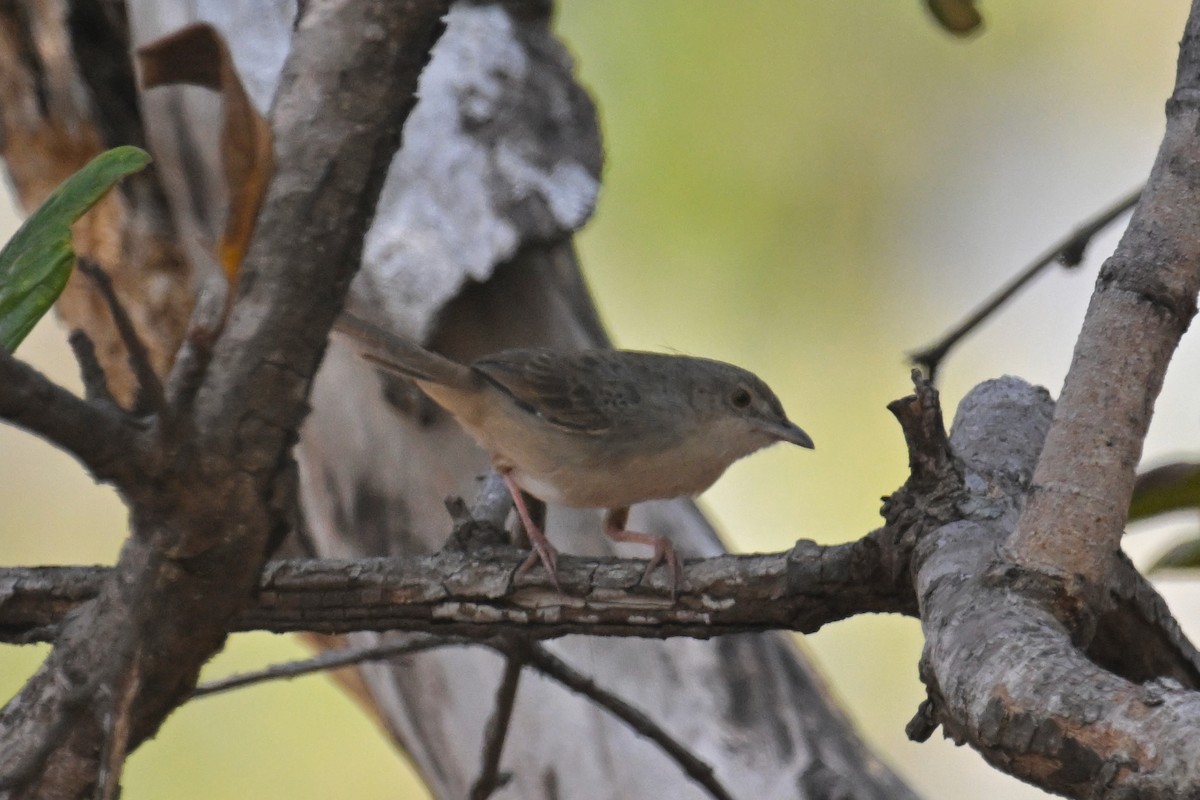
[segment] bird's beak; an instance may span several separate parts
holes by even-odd
[[[761,426],[766,432],[780,441],[787,442],[809,449],[814,449],[814,443],[808,434],[792,422],[786,421],[763,423]]]

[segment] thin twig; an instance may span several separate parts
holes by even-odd
[[[486,727],[480,774],[472,786],[470,796],[472,800],[486,800],[497,790],[507,783],[509,776],[500,774],[499,763],[511,721],[520,675],[526,663],[528,647],[513,640],[505,649],[506,664],[501,680],[497,688],[494,709]]]
[[[68,342],[80,367],[81,379],[84,387],[85,397],[88,401],[115,405],[115,401],[109,388],[104,370],[96,355],[95,346],[90,337],[81,328],[71,331]]]
[[[44,438],[81,461],[98,481],[110,481],[127,491],[146,481],[142,466],[137,463],[138,447],[135,423],[117,408],[88,402],[59,386],[35,369],[0,349],[0,417]]]
[[[239,674],[198,686],[191,696],[197,698],[272,680],[287,679],[355,664],[379,660],[441,647],[484,643],[507,658],[505,673],[497,690],[495,707],[487,728],[481,772],[472,789],[472,800],[484,800],[503,785],[498,767],[514,706],[520,671],[526,664],[594,702],[658,745],[672,760],[676,761],[687,776],[702,786],[717,800],[733,800],[731,796],[716,779],[710,766],[695,756],[643,713],[571,667],[539,646],[531,647],[510,637],[481,642],[458,637],[427,637],[420,640],[326,651],[308,659],[281,663],[261,670]]]
[[[135,328],[124,306],[116,295],[111,279],[98,263],[82,256],[78,261],[78,270],[91,280],[108,307],[119,336],[127,351],[128,362],[137,382],[137,395],[134,406],[136,410],[146,410],[160,414],[166,407],[164,390],[151,362],[147,348]]]
[[[732,796],[715,777],[712,767],[694,755],[684,746],[642,712],[622,699],[597,685],[593,680],[573,668],[541,646],[530,647],[527,655],[528,665],[574,692],[580,694],[611,713],[635,731],[655,743],[673,760],[678,764],[688,777],[700,785],[716,800],[733,800]]]
[[[441,647],[466,645],[476,643],[463,637],[422,636],[414,641],[411,637],[404,641],[328,650],[310,658],[279,663],[259,670],[236,674],[202,684],[196,687],[191,696],[194,699],[273,680],[290,679],[317,672],[325,671],[368,662],[417,653]]]
[[[936,343],[909,355],[910,362],[923,368],[931,381],[936,379],[938,367],[956,344],[1012,297],[1044,269],[1056,261],[1067,267],[1077,266],[1082,260],[1087,247],[1094,237],[1137,203],[1143,191],[1140,187],[1105,209],[1047,250],[993,296],[981,305],[956,327]]]
[[[201,290],[197,297],[188,329],[168,378],[165,391],[168,405],[167,418],[169,426],[181,420],[189,418],[197,395],[205,377],[216,340],[224,325],[225,319],[225,293],[217,289]]]

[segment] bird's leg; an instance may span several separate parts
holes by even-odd
[[[631,542],[653,546],[653,552],[641,581],[646,582],[654,569],[665,561],[669,572],[668,583],[671,599],[675,600],[677,588],[683,573],[674,547],[666,536],[630,531],[625,528],[629,512],[629,507],[610,508],[606,513],[604,521],[605,532],[611,539],[621,542]]]
[[[550,543],[540,528],[534,523],[521,491],[508,472],[500,472],[512,497],[516,510],[530,541],[531,553],[518,569],[516,573],[518,577],[525,573],[540,560],[552,579],[555,585],[561,592],[557,572],[557,551]]]

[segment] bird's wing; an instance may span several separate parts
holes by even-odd
[[[640,400],[636,387],[616,371],[607,351],[585,351],[565,353],[544,349],[521,349],[505,351],[479,359],[471,365],[490,382],[511,396],[519,406],[563,430],[588,435],[600,435],[610,430],[626,412]]]

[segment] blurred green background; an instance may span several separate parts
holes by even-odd
[[[933,340],[1044,247],[1145,179],[1158,143],[1187,3],[1015,1],[984,5],[986,32],[963,42],[939,30],[916,0],[889,3],[763,0],[570,0],[561,4],[557,23],[600,107],[609,154],[599,213],[580,238],[581,253],[604,317],[620,346],[708,355],[745,365],[770,380],[792,415],[818,442],[814,453],[778,447],[738,465],[703,498],[735,551],[779,550],[801,537],[831,543],[858,537],[878,524],[879,499],[904,481],[903,438],[883,406],[910,390],[905,353]],[[372,723],[321,676],[196,702],[183,708],[129,762],[125,797],[387,798],[424,796]],[[990,770],[973,752],[941,742],[909,744],[902,730],[924,695],[916,675],[921,633],[913,620],[874,616],[835,625],[803,642],[870,742],[925,796],[1030,798],[1042,794]],[[96,488],[73,462],[32,437],[0,426],[0,563],[111,563],[125,531],[124,511],[110,491]],[[1049,274],[959,349],[943,369],[943,398],[949,410],[975,382],[1009,372],[1059,390],[1097,266],[1117,242],[1113,233],[1098,240],[1081,270]],[[1187,338],[1165,388],[1146,450],[1148,463],[1200,446],[1195,336]],[[208,671],[213,676],[303,654],[290,637],[236,636]],[[60,327],[48,321],[23,346],[21,355],[66,384],[78,385]],[[0,650],[0,691],[11,694],[43,655],[39,648]],[[1142,561],[1196,521],[1186,514],[1156,532],[1132,536],[1133,555]],[[1193,631],[1198,594],[1188,581],[1167,581],[1161,588]],[[0,235],[9,236],[18,218],[0,210]]]

